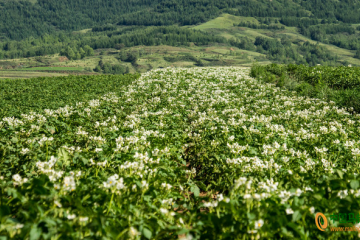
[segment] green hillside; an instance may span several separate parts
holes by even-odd
[[[217,17],[224,12],[239,16],[262,17],[273,17],[286,18],[287,23],[296,22],[293,16],[300,17],[309,17],[329,21],[340,21],[346,23],[359,23],[360,17],[359,11],[360,1],[356,0],[350,1],[326,1],[278,0],[269,1],[265,0],[242,0],[238,1],[230,0],[158,0],[128,0],[124,1],[102,0],[66,0],[60,1],[52,0],[22,1],[0,0],[0,31],[3,38],[16,39],[21,39],[32,36],[39,36],[59,30],[73,31],[108,23],[123,25],[132,25],[155,26],[179,24],[184,25],[189,25],[201,23]]]
[[[261,0],[243,1],[222,1],[204,0],[162,1],[132,0],[124,1],[96,0],[56,1],[51,0],[25,1],[0,0],[0,78],[11,78],[37,76],[48,76],[62,74],[119,74],[131,72],[143,72],[154,68],[173,66],[183,67],[200,66],[219,66],[250,65],[255,61],[262,63],[308,64],[312,66],[319,64],[336,66],[343,65],[360,65],[360,22],[359,17],[360,1],[299,1],[281,0],[265,1]],[[33,73],[28,76],[23,70]],[[169,50],[175,47],[182,50]],[[181,52],[180,56],[172,56]]]

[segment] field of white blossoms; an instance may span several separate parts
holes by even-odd
[[[249,77],[247,68],[206,68],[176,69],[168,68],[145,73],[122,92],[106,94],[98,99],[54,110],[47,110],[37,113],[23,114],[21,118],[5,117],[0,123],[0,239],[280,239],[356,239],[358,232],[332,232],[328,229],[323,232],[316,227],[314,219],[316,213],[321,212],[328,216],[339,213],[358,213],[360,209],[359,173],[360,169],[360,115],[336,107],[334,103],[302,97],[269,84],[263,84]],[[358,223],[356,219],[346,224],[330,221],[330,226],[353,226]]]

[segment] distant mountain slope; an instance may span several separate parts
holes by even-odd
[[[59,30],[71,31],[91,27],[95,25],[118,21],[122,14],[131,13],[151,7],[157,2],[150,0],[125,0],[127,1],[112,0],[39,0],[34,4],[28,1],[20,1],[0,0],[0,37],[18,40],[32,36],[39,36]]]
[[[72,31],[109,23],[117,23],[121,25],[153,25],[157,26],[177,24],[184,25],[194,25],[218,17],[222,12],[240,16],[265,17],[309,17],[348,23],[360,23],[360,0],[347,0],[343,1],[331,0],[247,0],[60,0],[15,1],[11,0],[0,0],[0,39],[13,39],[18,40],[32,36],[36,37],[59,30]]]

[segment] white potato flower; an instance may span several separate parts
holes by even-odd
[[[314,208],[313,206],[309,208],[310,213],[313,214],[314,214],[315,210],[315,206]]]
[[[289,215],[293,214],[294,212],[291,208],[287,208],[286,210],[286,214]]]
[[[69,214],[71,215],[67,215],[67,218],[70,220],[72,220],[76,218],[76,215],[74,214]]]
[[[255,221],[255,229],[259,229],[260,228],[264,225],[264,221],[261,219],[257,220],[259,221]]]

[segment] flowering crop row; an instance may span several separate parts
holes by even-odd
[[[320,232],[314,223],[315,212],[322,212],[326,215],[360,211],[359,169],[360,145],[360,117],[337,107],[332,103],[297,96],[294,92],[279,89],[270,84],[262,84],[248,76],[248,68],[225,68],[162,69],[145,73],[126,88],[123,94],[110,93],[96,100],[38,113],[23,114],[21,118],[5,117],[0,121],[0,236],[21,239],[180,239],[275,239],[280,238],[299,239],[355,237],[356,233],[338,232]]]

